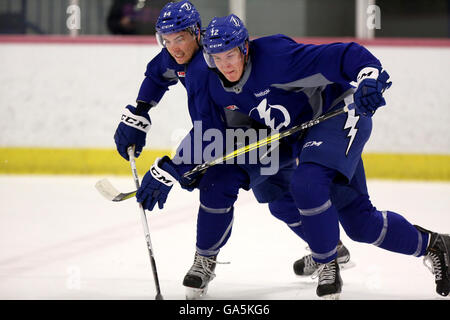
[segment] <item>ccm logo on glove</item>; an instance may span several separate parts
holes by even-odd
[[[121,117],[121,122],[125,123],[127,125],[135,128],[146,133],[149,131],[151,124],[146,118],[141,116],[135,115],[132,113],[127,109],[125,109],[125,110]]]
[[[161,160],[161,158],[157,158],[155,162],[150,169],[150,172],[153,177],[153,178],[167,186],[172,186],[174,183],[174,181],[177,181],[174,177],[167,172],[162,169],[158,166],[159,160]]]

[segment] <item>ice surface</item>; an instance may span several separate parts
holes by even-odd
[[[137,205],[133,199],[118,203],[106,201],[94,188],[95,182],[104,177],[34,176],[0,176],[0,299],[154,299],[155,292],[149,259]],[[256,203],[251,192],[241,192],[235,211],[235,220],[231,237],[217,260],[232,263],[216,266],[217,277],[210,285],[207,299],[291,300],[318,299],[315,294],[316,279],[296,277],[292,270],[293,261],[308,253],[304,243],[280,221],[272,217],[266,206]],[[422,259],[393,253],[373,246],[349,240],[341,228],[341,238],[350,251],[354,267],[341,271],[344,284],[341,299],[443,299],[435,293],[434,276],[422,265]],[[198,204],[198,192],[186,192],[174,186],[164,210],[148,214],[150,232],[163,295],[165,299],[184,299],[183,277],[193,262],[195,246],[196,213]],[[369,180],[368,184],[373,203],[380,209],[388,209],[402,214],[411,222],[433,230],[446,233],[450,233],[450,183],[401,182]],[[131,191],[134,185],[132,177],[107,177],[121,191]]]

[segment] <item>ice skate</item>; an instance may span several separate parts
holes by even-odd
[[[450,289],[450,235],[435,233],[417,226],[415,226],[418,230],[429,233],[430,240],[424,258],[424,263],[435,276],[436,290],[437,293],[442,296],[448,296]]]
[[[339,264],[337,263],[337,259],[324,264],[320,264],[313,275],[313,278],[318,277],[318,285],[316,291],[317,295],[323,299],[332,300],[337,300],[339,299],[343,283],[340,274]]]
[[[208,289],[208,285],[210,281],[214,279],[215,275],[214,271],[216,264],[216,256],[207,257],[199,255],[196,251],[193,265],[184,277],[183,284],[186,288],[186,300],[193,300],[200,299],[206,295]]]
[[[309,276],[313,274],[318,268],[319,264],[313,260],[312,255],[313,254],[309,254],[296,261],[293,266],[294,273],[299,276]],[[337,247],[337,261],[340,267],[340,268],[344,269],[350,260],[350,254],[347,248],[343,245],[340,240]]]

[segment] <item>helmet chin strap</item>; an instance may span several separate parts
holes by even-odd
[[[200,51],[202,47],[201,40],[201,33],[200,26],[197,25],[197,29],[196,27],[195,29],[190,31],[193,36],[194,37],[197,44],[197,47],[194,52],[193,56],[194,56],[195,52],[196,54],[199,49]],[[191,57],[191,61],[192,59],[193,57]]]
[[[196,32],[197,30],[197,34],[194,35],[198,46],[200,48],[202,47],[201,34],[201,30],[199,25],[197,25]]]
[[[186,29],[194,38],[198,46],[198,48],[194,51],[197,52],[197,50],[201,48],[202,44],[201,43],[201,30],[199,25],[197,24],[196,26],[192,26]]]
[[[249,43],[247,39],[246,42],[244,44],[244,49],[246,45],[247,46],[246,49],[246,53],[244,55],[244,65],[242,74],[239,80],[241,79],[244,74],[248,64],[249,56]]]

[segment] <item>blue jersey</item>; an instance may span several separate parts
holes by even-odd
[[[159,102],[169,87],[178,83],[178,80],[187,90],[189,112],[192,122],[197,121],[204,121],[207,126],[219,128],[223,126],[223,122],[218,118],[210,118],[211,113],[208,109],[211,105],[209,101],[205,102],[206,96],[200,93],[204,88],[204,84],[199,80],[205,78],[207,73],[209,72],[200,49],[195,53],[191,61],[185,65],[180,65],[173,59],[168,51],[164,47],[159,54],[148,63],[145,74],[145,78],[141,85],[136,102],[144,102],[154,106]],[[199,108],[200,104],[204,107]]]
[[[187,99],[188,109],[193,127],[189,133],[178,148],[175,159],[177,164],[182,163],[186,164],[178,169],[183,172],[189,169],[193,166],[213,159],[224,154],[226,140],[223,140],[221,146],[213,150],[204,158],[203,152],[212,142],[203,139],[207,130],[212,129],[220,131],[220,133],[224,138],[226,128],[233,127],[247,128],[255,124],[249,117],[241,114],[232,121],[225,123],[224,119],[221,115],[217,113],[217,108],[206,89],[208,76],[211,72],[204,60],[201,48],[196,52],[190,62],[185,65],[180,65],[173,59],[168,51],[164,47],[159,54],[148,63],[145,78],[141,85],[138,96],[137,101],[141,101],[154,106],[159,102],[169,87],[176,84],[180,81],[185,88],[187,93]],[[190,151],[190,155],[186,155],[186,151]]]
[[[260,125],[249,117],[240,113],[235,113],[227,112],[226,122],[224,115],[217,112],[217,105],[211,97],[206,89],[209,75],[213,73],[208,67],[204,60],[201,48],[195,53],[191,61],[185,65],[180,65],[173,59],[168,51],[164,47],[159,54],[148,63],[144,81],[141,85],[138,96],[137,101],[145,102],[154,106],[159,102],[169,87],[176,84],[180,81],[187,91],[188,104],[188,108],[191,120],[194,128],[195,123],[200,124],[195,127],[198,131],[195,137],[203,137],[204,133],[209,129],[220,130],[224,137],[226,128],[257,128],[266,127]],[[191,145],[190,149],[205,149],[210,142],[200,139],[196,139],[198,145],[200,142],[203,146],[194,146],[194,130],[191,130],[188,140]],[[202,159],[197,157],[196,159],[192,159],[193,163],[198,164],[211,159]],[[186,147],[183,143],[178,150],[180,150]],[[212,157],[214,158],[218,155],[212,151]],[[223,148],[225,148],[226,141],[223,141]]]
[[[136,102],[144,102],[154,106],[158,103],[170,86],[175,85],[180,80],[184,87],[184,82],[185,66],[177,64],[175,60],[170,55],[165,47],[161,52],[148,63],[145,74],[145,78],[141,85]]]
[[[355,43],[336,43],[324,45],[299,44],[284,35],[275,35],[250,41],[249,58],[241,79],[236,83],[229,83],[221,76],[213,73],[209,73],[208,84],[210,97],[214,100],[222,117],[228,120],[231,113],[242,113],[271,128],[280,131],[317,117],[331,109],[343,106],[345,97],[351,98],[354,90],[350,82],[355,81],[360,70],[368,66],[381,67],[379,60],[363,47]],[[361,118],[352,112],[326,121],[308,130],[300,140],[298,136],[289,136],[285,142],[293,146],[294,157],[299,157],[300,162],[314,162],[336,170],[345,177],[347,181],[351,180],[360,159],[363,148],[370,135],[371,129],[371,118]]]
[[[299,44],[284,35],[274,35],[250,41],[249,60],[243,75],[237,83],[229,84],[215,74],[210,74],[209,79],[210,94],[228,119],[231,111],[243,113],[273,129],[282,130],[316,117],[333,108],[347,96],[353,94],[353,88],[349,83],[355,81],[358,73],[364,66],[380,66],[380,62],[365,48],[355,43],[336,43],[324,45]]]

